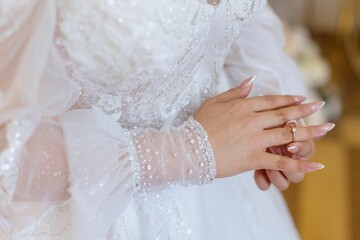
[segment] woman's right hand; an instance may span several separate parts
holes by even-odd
[[[320,101],[308,104],[300,104],[306,99],[301,96],[283,96],[279,95],[254,97],[245,99],[251,90],[252,86],[252,79],[246,79],[238,88],[234,88],[213,98],[208,100],[199,108],[194,117],[204,127],[208,134],[209,140],[213,148],[217,167],[217,177],[228,177],[251,170],[262,169],[279,170],[287,172],[311,172],[322,169],[323,164],[305,161],[301,161],[284,156],[269,153],[265,152],[268,147],[278,146],[289,144],[293,139],[291,128],[283,127],[283,124],[290,120],[297,120],[313,114],[324,104]],[[302,127],[297,127],[296,141],[304,141],[322,136],[332,129],[333,124],[329,123],[323,125]]]

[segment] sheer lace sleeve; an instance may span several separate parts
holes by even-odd
[[[239,38],[233,45],[225,61],[225,67],[226,71],[229,76],[233,86],[239,85],[239,80],[246,79],[247,76],[256,75],[257,79],[254,83],[254,89],[251,95],[284,94],[306,94],[305,86],[300,74],[295,64],[285,53],[283,47],[284,47],[285,39],[281,22],[268,5],[262,12],[258,18],[249,28],[242,32]]]
[[[0,64],[2,102],[0,106],[0,239],[100,239],[104,237],[116,218],[120,216],[135,194],[163,189],[175,184],[189,185],[210,183],[216,174],[215,161],[206,133],[199,123],[191,118],[180,126],[160,129],[148,128],[125,129],[113,115],[101,109],[76,103],[79,95],[79,88],[67,75],[59,54],[52,45],[55,32],[56,13],[53,1],[31,1],[14,4],[0,0],[1,12],[6,8],[14,14],[1,15],[0,46],[2,57]]]
[[[180,126],[164,130],[158,130],[150,128],[128,130],[124,129],[111,117],[98,110],[86,109],[78,109],[61,115],[60,120],[64,133],[70,176],[70,186],[69,191],[71,195],[72,213],[81,218],[75,222],[83,224],[88,221],[87,225],[95,229],[97,233],[105,233],[106,227],[110,227],[112,222],[120,215],[133,195],[140,195],[147,192],[161,190],[179,183],[183,185],[203,184],[211,182],[216,173],[214,157],[205,132],[201,125],[191,118]],[[82,232],[81,237],[91,238],[87,233]],[[86,219],[82,218],[86,214]],[[103,229],[98,228],[103,225]]]
[[[109,116],[98,110],[80,109],[59,115],[59,122],[52,119],[26,119],[12,122],[6,126],[8,147],[4,149],[0,156],[2,196],[1,215],[2,224],[1,229],[7,237],[50,237],[59,236],[71,239],[97,239],[104,236],[116,218],[120,216],[133,196],[170,187],[178,183],[184,185],[203,184],[211,182],[216,173],[214,157],[205,132],[201,125],[191,118],[181,126],[161,131],[149,128],[127,131]],[[91,231],[83,232],[84,226],[91,227]]]
[[[134,140],[134,148],[136,152],[136,178],[136,182],[141,191],[149,191],[165,187],[168,187],[177,182],[184,184],[182,185],[204,184],[211,183],[216,174],[216,169],[214,155],[206,133],[202,126],[195,120],[192,117],[179,127],[173,127],[169,130],[165,132],[158,131],[153,129],[141,129],[132,131],[131,134]]]

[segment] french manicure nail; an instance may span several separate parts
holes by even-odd
[[[318,101],[314,103],[311,105],[311,108],[312,112],[315,112],[322,108],[325,104],[325,102],[323,101]]]
[[[306,100],[306,97],[302,96],[293,96],[293,98],[296,103],[300,103]]]
[[[287,148],[288,152],[295,153],[298,151],[298,147],[296,146],[290,146]]]
[[[320,163],[314,163],[310,165],[309,164],[308,170],[311,172],[320,170],[326,167],[322,164]]]
[[[321,128],[321,132],[325,134],[326,133],[332,130],[335,126],[335,124],[333,123],[326,123],[328,124],[324,124]]]
[[[244,89],[250,86],[256,78],[256,76],[253,76],[243,81],[239,87]]]

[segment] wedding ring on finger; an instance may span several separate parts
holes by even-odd
[[[290,120],[286,122],[283,126],[297,127],[297,121],[295,120]]]
[[[294,142],[295,142],[296,138],[296,133],[297,121],[295,120],[290,120],[286,122],[283,126],[285,127],[289,127],[291,131],[292,136],[292,140],[291,143]]]
[[[296,127],[290,127],[292,136],[292,141],[290,142],[295,142],[296,138],[296,129],[297,131]]]

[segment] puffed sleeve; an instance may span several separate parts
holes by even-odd
[[[77,91],[68,79],[64,75],[64,69],[58,67],[56,72],[49,69],[44,79],[44,73],[45,69],[48,64],[48,57],[53,44],[53,37],[56,25],[56,7],[54,1],[42,1],[38,0],[20,1],[12,1],[0,0],[0,53],[1,57],[0,66],[1,75],[0,88],[0,124],[5,122],[15,116],[22,116],[35,111],[40,111],[48,115],[63,111],[71,105],[76,97]],[[51,61],[57,61],[56,55]],[[61,84],[55,84],[61,80]]]
[[[228,75],[233,86],[239,85],[241,80],[245,79],[249,76],[257,76],[252,93],[253,96],[275,94],[296,94],[305,95],[306,93],[304,82],[294,62],[288,57],[284,51],[285,40],[282,23],[269,6],[266,6],[255,22],[244,31],[241,34],[237,40],[233,45],[225,61],[225,68]]]
[[[103,239],[117,218],[121,215],[133,198],[151,191],[160,191],[175,184],[189,185],[210,183],[216,174],[216,169],[214,155],[206,133],[202,126],[191,117],[180,126],[163,129],[145,128],[137,128],[127,129],[115,118],[98,108],[93,108],[81,103],[86,97],[68,75],[59,53],[53,45],[56,23],[56,7],[54,1],[14,1],[0,0],[1,21],[0,36],[0,50],[1,54],[0,69],[0,89],[2,97],[0,104],[0,239]],[[120,98],[114,96],[113,102]]]

